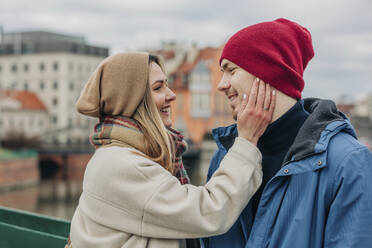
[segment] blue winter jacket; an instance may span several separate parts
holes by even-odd
[[[372,153],[357,141],[355,132],[348,119],[337,110],[333,102],[325,100],[313,99],[305,99],[302,103],[304,107],[310,114],[298,133],[294,142],[287,154],[281,169],[277,173],[266,185],[263,191],[254,221],[251,209],[251,201],[245,208],[238,220],[228,232],[222,235],[203,239],[204,247],[215,248],[233,248],[237,247],[256,248],[311,248],[372,247]],[[217,142],[218,148],[212,159],[208,174],[208,180],[219,166],[221,161],[227,152],[224,142],[237,136],[236,125],[232,126],[214,129],[213,136]]]

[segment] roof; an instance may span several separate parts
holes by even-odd
[[[355,105],[353,104],[337,104],[337,108],[343,112],[345,113],[349,113],[350,111],[354,109]]]
[[[24,110],[42,110],[47,111],[47,109],[44,104],[35,93],[29,91],[9,90],[0,90],[0,100],[2,99],[9,98],[17,101],[21,103],[21,109]]]
[[[160,51],[155,51],[155,54],[160,54],[158,55],[164,56],[162,57],[166,60],[173,59],[175,56],[175,51],[171,50],[158,50]]]
[[[198,55],[193,62],[183,62],[179,67],[173,74],[175,77],[173,84],[177,87],[177,86],[184,85],[182,76],[180,75],[185,75],[191,73],[195,68],[200,61],[205,61],[209,60],[213,61],[217,61],[221,53],[221,48],[216,48],[208,47],[200,50]]]
[[[221,50],[218,48],[206,47],[208,48],[201,49],[198,55],[194,61],[190,63],[185,62],[185,63],[182,64],[176,72],[188,73],[192,71],[195,67],[201,60],[205,60],[216,59],[218,54],[220,54]]]

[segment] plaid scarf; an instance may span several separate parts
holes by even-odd
[[[168,132],[171,137],[173,141],[175,150],[174,152],[175,156],[173,160],[173,165],[174,171],[173,175],[177,177],[181,183],[182,184],[189,184],[190,180],[185,169],[183,164],[182,155],[187,149],[187,144],[184,139],[184,136],[179,132],[173,129],[169,128],[168,127]]]
[[[107,147],[111,146],[132,147],[144,153],[145,147],[145,141],[143,133],[141,131],[139,126],[136,121],[130,118],[121,116],[105,116],[100,118],[100,122],[95,126],[94,131],[90,136],[90,140],[92,144],[96,149],[103,146]],[[169,128],[168,133],[172,142],[175,156],[173,158],[173,175],[178,178],[181,184],[188,184],[190,181],[182,161],[182,154],[187,150],[187,145],[182,136],[178,131]]]

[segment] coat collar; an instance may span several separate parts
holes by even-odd
[[[232,124],[232,125],[224,127],[219,127],[212,130],[212,135],[219,149],[221,149],[225,151],[229,150],[229,149],[232,145],[234,141],[235,137],[237,137],[238,133],[236,124]]]
[[[327,148],[330,139],[339,132],[346,131],[356,138],[356,134],[349,121],[343,113],[339,112],[334,102],[329,100],[324,100],[313,98],[309,98],[303,100],[304,110],[311,114],[309,116],[300,129],[293,143],[284,159],[284,164],[294,161],[298,161],[315,154],[324,152]]]
[[[310,114],[298,133],[284,160],[283,166],[293,162],[305,160],[309,161],[309,168],[300,168],[295,172],[300,172],[303,170],[323,168],[326,164],[324,151],[326,151],[330,140],[333,136],[340,132],[346,132],[355,137],[356,138],[355,132],[348,119],[343,113],[338,111],[334,102],[329,100],[324,100],[313,98],[306,98],[302,103],[305,111],[306,111]],[[231,146],[237,134],[237,125],[235,124],[229,126],[216,128],[212,130],[212,134],[219,148],[227,151]],[[278,173],[288,174],[283,169]]]

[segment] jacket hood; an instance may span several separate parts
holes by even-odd
[[[314,98],[308,98],[303,100],[304,110],[308,112],[309,116],[300,129],[293,143],[284,159],[284,164],[290,161],[299,160],[312,155],[325,151],[329,141],[334,135],[342,131],[348,132],[349,133],[356,138],[355,132],[346,116],[337,109],[336,105],[333,101]]]

